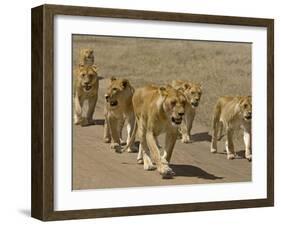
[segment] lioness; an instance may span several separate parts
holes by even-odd
[[[110,78],[110,83],[107,89],[105,96],[106,103],[105,104],[105,116],[104,137],[104,141],[107,143],[111,142],[111,148],[120,153],[121,147],[121,143],[122,129],[125,121],[127,121],[127,133],[128,131],[127,141],[129,141],[132,133],[135,120],[135,116],[133,111],[132,98],[135,89],[131,86],[130,82],[126,79],[118,79],[114,77]],[[133,149],[129,148],[127,152],[133,152]]]
[[[180,80],[173,80],[171,84],[175,89],[177,89],[181,90],[184,94],[189,104],[186,104],[186,108],[185,111],[186,113],[183,121],[179,130],[181,134],[181,140],[183,143],[187,143],[192,141],[191,138],[191,131],[196,112],[196,108],[200,105],[199,104],[202,93],[202,86],[199,84],[193,83],[188,81]]]
[[[233,132],[237,129],[242,128],[244,132],[245,153],[245,157],[250,161],[252,157],[250,148],[251,138],[251,127],[252,109],[251,96],[241,96],[233,97],[229,96],[225,96],[219,98],[215,107],[213,121],[213,130],[211,146],[211,152],[213,153],[217,152],[217,145],[218,131],[222,125],[226,132],[226,143],[227,159],[234,159],[235,157],[234,147],[233,140]]]
[[[84,48],[86,49],[81,49],[80,52],[80,61],[79,63],[86,66],[90,66],[94,65],[94,50],[89,48]]]
[[[133,134],[131,139],[123,151],[133,143],[137,132],[137,129],[140,140],[139,152],[137,161],[144,164],[144,170],[153,170],[157,168],[163,178],[172,178],[175,173],[173,171],[168,165],[172,155],[173,150],[177,137],[177,133],[178,127],[182,122],[185,111],[186,100],[183,94],[170,86],[164,87],[159,87],[150,85],[136,90],[133,96],[133,106],[136,117],[136,121]],[[159,146],[156,138],[162,133],[166,133],[165,146],[164,155],[160,154]],[[156,163],[156,166],[152,163]]]
[[[99,85],[97,71],[96,66],[85,66],[81,64],[80,64],[78,68],[74,71],[75,75],[75,87],[74,104],[75,108],[74,117],[74,123],[77,124],[86,125],[93,124],[93,116],[98,96],[98,91]],[[85,101],[86,100],[88,100],[88,107],[85,120],[82,117],[82,108]]]

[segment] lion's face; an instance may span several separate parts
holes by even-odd
[[[118,107],[121,103],[123,103],[128,96],[130,91],[130,85],[128,80],[126,79],[117,79],[114,77],[113,76],[110,80],[110,85],[108,86],[107,91],[105,95],[105,98],[106,102],[110,108],[114,108]]]
[[[186,92],[185,90],[186,96],[189,99],[192,106],[193,107],[195,108],[199,106],[200,100],[202,93],[201,85],[195,84],[189,84],[187,87]]]
[[[175,126],[179,126],[182,122],[183,117],[185,113],[185,108],[186,100],[183,94],[179,91],[173,88],[167,88],[161,87],[159,88],[162,96],[165,96],[165,99],[163,103],[163,108],[166,114],[171,121],[172,125]]]
[[[78,81],[79,85],[81,86],[84,92],[89,92],[93,89],[95,84],[97,80],[97,74],[96,67],[94,66],[85,66],[81,65],[79,66]]]
[[[93,49],[85,49],[81,50],[81,53],[84,58],[84,60],[89,60],[93,59],[94,55],[94,53]]]
[[[243,116],[243,119],[246,121],[250,121],[252,118],[252,100],[251,96],[246,96],[248,97],[245,97],[241,100],[239,104],[241,112]]]

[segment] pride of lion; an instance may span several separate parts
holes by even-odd
[[[151,84],[141,87],[135,89],[132,84],[128,79],[119,77],[111,77],[104,97],[104,143],[110,143],[110,148],[118,153],[129,152],[138,152],[137,159],[137,164],[143,164],[144,170],[157,170],[163,178],[172,178],[175,174],[173,170],[169,165],[175,144],[178,137],[180,137],[183,143],[188,143],[193,142],[191,133],[192,127],[202,94],[202,85],[188,80],[174,80],[167,84],[159,85]],[[251,161],[252,157],[251,150],[251,133],[252,103],[251,96],[225,96],[219,97],[215,106],[213,114],[212,127],[212,136],[210,152],[217,153],[217,143],[222,137],[223,130],[225,133],[225,143],[227,159],[234,159],[236,156],[234,148],[233,136],[234,132],[242,129],[244,134],[245,154],[245,158]],[[79,65],[74,71],[75,80],[74,95],[74,124],[83,126],[94,124],[94,113],[98,97],[99,83],[97,67],[94,63],[94,53],[93,49],[82,49],[80,52],[80,60]],[[165,143],[164,147],[159,146],[158,137],[161,134],[165,134]],[[86,117],[82,117],[82,110],[86,99],[88,102]],[[126,124],[127,130],[127,136],[125,140],[122,139],[122,130]],[[138,148],[135,142],[136,138],[140,142]]]

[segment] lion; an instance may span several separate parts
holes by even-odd
[[[182,124],[179,130],[181,135],[181,140],[183,143],[187,143],[192,142],[191,135],[191,131],[196,112],[196,110],[199,105],[202,93],[202,85],[194,83],[189,81],[179,80],[172,80],[171,84],[173,88],[181,90],[184,94],[189,104],[186,104],[186,113]]]
[[[89,48],[84,48],[86,49],[81,49],[80,52],[80,61],[79,63],[85,66],[90,66],[94,65],[95,61],[94,54],[94,50]]]
[[[131,139],[127,144],[123,151],[125,151],[134,141],[137,131],[140,141],[139,151],[138,155],[137,162],[141,164],[143,163],[144,170],[153,170],[157,168],[162,178],[172,178],[175,174],[169,166],[169,164],[177,137],[178,128],[182,122],[185,112],[185,108],[186,100],[183,94],[170,86],[159,86],[149,85],[144,87],[136,89],[132,99],[134,111],[136,116],[136,121]],[[158,143],[157,138],[162,133],[166,133],[165,146],[165,150],[160,150]]]
[[[122,143],[123,145],[124,143],[122,140],[122,130],[125,122],[127,122],[127,133],[128,131],[127,142],[128,142],[132,134],[133,129],[135,121],[135,117],[133,109],[132,101],[132,97],[134,92],[134,89],[130,83],[128,79],[118,79],[113,76],[110,80],[110,83],[107,89],[105,96],[105,109],[104,116],[105,114],[104,137],[104,143],[111,143],[111,148],[116,150],[116,152],[120,152]],[[134,149],[130,147],[127,152],[134,152]]]
[[[243,129],[244,134],[245,154],[245,158],[251,161],[252,157],[251,150],[251,130],[252,108],[252,100],[251,96],[235,96],[237,97],[229,96],[224,96],[219,98],[215,107],[213,121],[213,129],[211,145],[211,152],[216,154],[217,150],[217,146],[218,132],[223,128],[226,132],[226,145],[227,159],[234,159],[235,157],[234,147],[233,140],[233,135],[234,131],[239,129]]]
[[[97,69],[95,65],[91,66],[85,66],[81,64],[80,64],[78,68],[74,71],[75,75],[75,85],[74,92],[75,90],[74,101],[74,105],[75,109],[74,114],[74,122],[77,126],[79,124],[83,126],[89,125],[94,123],[93,118],[93,116],[95,109],[98,97],[98,92],[99,84],[97,72]],[[82,108],[84,104],[85,100],[89,101],[88,102],[88,107],[86,115],[86,119],[82,117]]]

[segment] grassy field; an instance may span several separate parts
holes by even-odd
[[[224,95],[247,95],[251,94],[251,44],[245,43],[231,43],[200,41],[178,40],[155,39],[135,38],[92,36],[87,36],[75,35],[73,38],[73,54],[74,66],[78,64],[79,48],[93,48],[95,52],[95,61],[99,70],[99,76],[106,78],[110,78],[112,76],[128,78],[135,87],[139,87],[149,83],[164,84],[174,79],[185,79],[201,83],[203,86],[203,94],[195,121],[210,128],[213,108],[218,97]]]

